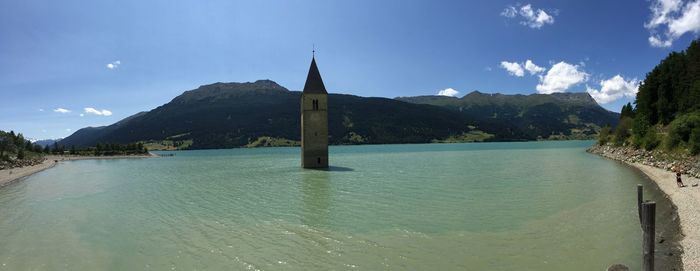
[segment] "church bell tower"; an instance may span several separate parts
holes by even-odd
[[[328,116],[327,107],[328,94],[323,83],[322,79],[315,61],[315,55],[312,59],[311,64],[301,98],[301,164],[303,168],[329,168],[328,149]]]

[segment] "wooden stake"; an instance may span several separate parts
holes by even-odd
[[[637,202],[638,208],[638,215],[640,223],[641,225],[642,219],[642,211],[643,193],[643,186],[642,184],[638,184],[637,189],[638,198]]]
[[[642,271],[653,271],[654,269],[655,236],[655,211],[656,207],[655,202],[649,201],[642,203],[641,213],[642,213],[643,246],[642,250],[643,254]]]

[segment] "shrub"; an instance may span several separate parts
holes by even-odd
[[[642,139],[641,141],[641,145],[647,150],[652,150],[656,148],[660,143],[661,141],[659,138],[657,131],[654,129],[649,129]]]
[[[598,141],[599,145],[604,145],[608,143],[611,130],[612,129],[608,126],[604,126],[600,131],[598,137]]]
[[[696,127],[692,130],[689,141],[690,148],[689,148],[691,155],[696,155],[700,153],[700,127]]]
[[[693,113],[691,114],[686,114],[679,117],[672,121],[669,126],[669,133],[667,139],[666,146],[668,149],[672,149],[676,147],[682,143],[687,143],[690,141],[691,133],[694,129],[700,127],[700,113]]]
[[[621,118],[619,123],[615,130],[614,139],[614,143],[619,146],[619,145],[623,145],[624,142],[629,138],[631,134],[630,131],[632,127],[632,119],[628,117],[623,117],[625,118]]]

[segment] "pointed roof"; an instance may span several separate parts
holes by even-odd
[[[311,65],[308,73],[306,82],[302,93],[317,94],[327,94],[327,92],[324,85],[319,71],[315,61],[315,57],[312,57]]]

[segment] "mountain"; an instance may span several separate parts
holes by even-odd
[[[570,134],[571,127],[588,127],[578,120],[587,120],[595,116],[595,110],[583,110],[593,106],[579,97],[549,97],[545,95],[539,98],[545,102],[519,101],[531,97],[520,95],[499,95],[500,99],[513,100],[501,106],[490,105],[485,98],[477,104],[481,107],[469,107],[462,99],[430,96],[392,99],[336,94],[329,94],[329,143],[335,144],[421,143],[437,141],[532,140],[541,135],[523,128],[518,115],[522,110],[529,121],[544,120],[546,128],[551,122],[561,129],[546,129],[545,137],[550,135],[549,130]],[[217,83],[203,86],[183,93],[169,102],[150,111],[136,114],[109,126],[83,128],[61,141],[62,145],[83,147],[103,143],[126,143],[140,141],[166,141],[174,145],[185,145],[192,149],[225,148],[280,142],[297,142],[300,138],[299,98],[302,92],[289,90],[270,80],[260,80],[252,83]],[[593,122],[602,125],[607,121],[612,125],[617,119],[616,114],[606,111],[595,104],[601,111],[601,119]],[[550,120],[549,112],[557,112],[556,118]],[[472,94],[466,96],[486,96],[490,94]],[[442,103],[425,102],[433,99]],[[482,113],[479,108],[489,110]],[[559,118],[566,115],[566,121]]]
[[[590,138],[597,134],[601,127],[608,125],[616,126],[620,114],[603,109],[588,93],[564,93],[520,95],[488,94],[474,91],[461,98],[454,97],[438,96],[398,97],[397,100],[418,104],[427,104],[443,107],[470,117],[479,122],[495,122],[508,123],[514,126],[518,133],[523,139]]]
[[[91,146],[97,143],[123,143],[150,140],[164,140],[193,141],[189,147],[194,149],[238,147],[246,145],[262,137],[282,138],[298,141],[300,137],[299,103],[301,92],[290,91],[270,80],[262,80],[251,83],[216,83],[185,92],[168,103],[150,111],[137,114],[112,125],[103,127],[90,127],[79,130],[59,143],[64,145]],[[446,138],[451,134],[468,130],[469,117],[457,116],[450,110],[428,105],[417,105],[384,98],[365,98],[351,95],[329,94],[329,135],[331,144],[376,143],[406,143],[429,142],[434,139]]]
[[[52,147],[54,143],[58,142],[62,139],[45,139],[43,140],[37,140],[33,142],[34,145],[38,145],[42,147],[50,146]]]

